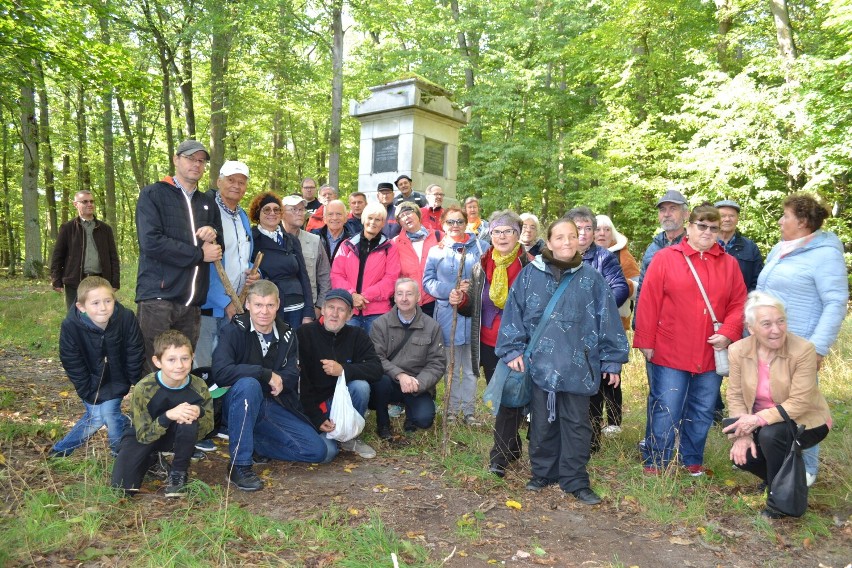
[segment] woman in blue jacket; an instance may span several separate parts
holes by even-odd
[[[782,240],[773,247],[758,278],[757,290],[768,293],[780,299],[786,307],[789,332],[810,341],[816,348],[818,368],[837,338],[845,315],[849,294],[846,266],[841,242],[834,233],[821,230],[823,222],[831,213],[815,199],[807,195],[794,194],[787,197],[783,204],[784,212],[779,221]],[[809,486],[815,481],[818,468],[818,445],[803,451]]]
[[[628,344],[612,293],[601,274],[584,263],[578,248],[578,230],[570,219],[561,218],[547,229],[547,246],[535,260],[525,267],[512,285],[505,305],[495,352],[512,370],[528,372],[532,381],[531,416],[529,452],[533,477],[527,485],[527,490],[539,491],[549,485],[558,483],[563,491],[571,494],[582,503],[591,505],[599,503],[600,499],[591,488],[586,467],[589,459],[592,430],[589,418],[589,400],[599,389],[601,379],[617,386],[620,380],[621,365],[628,361]],[[549,319],[542,321],[545,309],[559,286],[567,280],[567,287],[559,297]],[[545,326],[527,361],[523,353],[538,326]]]

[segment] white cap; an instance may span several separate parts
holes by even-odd
[[[238,161],[226,161],[220,169],[219,176],[220,178],[230,176],[236,174],[241,174],[249,178],[249,168],[245,163]]]
[[[296,206],[302,204],[306,204],[307,202],[305,199],[298,195],[287,195],[282,200],[282,204],[286,206]]]

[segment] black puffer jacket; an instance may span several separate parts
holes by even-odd
[[[218,386],[227,387],[233,386],[240,378],[253,378],[257,380],[266,396],[271,396],[270,381],[274,372],[281,376],[284,390],[276,397],[282,405],[300,416],[307,421],[307,417],[302,415],[298,392],[299,385],[298,352],[296,335],[282,319],[276,317],[275,324],[278,332],[279,340],[274,352],[263,356],[259,340],[255,332],[251,330],[250,313],[238,314],[221,330],[217,347],[213,353],[212,366],[213,379]]]
[[[154,299],[161,299],[192,306],[200,306],[206,302],[211,264],[203,261],[202,242],[195,237],[195,231],[205,225],[216,229],[218,244],[223,245],[221,219],[218,206],[211,195],[198,191],[192,193],[190,209],[182,191],[173,184],[172,177],[143,188],[140,194],[136,210],[137,233],[140,247],[136,294],[136,302]]]
[[[86,322],[76,306],[72,305],[60,329],[60,360],[79,397],[90,404],[96,404],[122,397],[128,393],[131,385],[136,383],[143,375],[144,345],[141,331],[134,313],[116,301],[114,312],[104,331],[90,322]]]

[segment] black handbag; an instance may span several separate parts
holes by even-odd
[[[800,518],[807,510],[808,489],[806,481],[806,472],[802,452],[800,437],[805,428],[803,424],[796,427],[782,406],[778,404],[776,408],[784,419],[791,433],[793,439],[789,450],[779,470],[770,485],[767,500],[768,507],[786,515]]]

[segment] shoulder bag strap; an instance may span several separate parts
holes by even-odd
[[[697,283],[703,298],[707,307],[709,311],[714,324],[718,324],[720,323],[717,318],[707,295],[705,291],[701,281],[689,257],[684,253],[682,253]]]
[[[570,281],[577,272],[569,272],[569,273],[563,277],[562,281],[548,303],[545,309],[534,333],[525,351],[525,356],[529,357],[532,350],[539,340],[544,330],[547,321],[550,317],[554,309],[556,304],[567,288]]]
[[[414,330],[410,324],[405,332],[403,337],[399,344],[395,347],[393,351],[386,357],[388,361],[392,361],[395,357],[407,343],[414,331]]]
[[[793,426],[793,422],[781,404],[777,405],[776,404],[776,408],[784,420],[788,427],[795,441],[798,441],[797,429]]]

